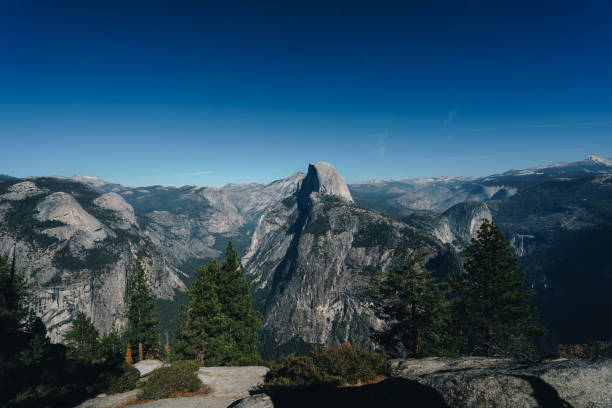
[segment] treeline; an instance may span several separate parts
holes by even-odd
[[[215,260],[196,270],[196,280],[187,291],[188,302],[182,308],[177,329],[176,347],[172,351],[166,334],[164,345],[155,299],[147,275],[147,267],[139,257],[130,268],[125,316],[127,323],[122,333],[114,326],[110,332],[101,337],[88,315],[78,312],[63,338],[65,345],[50,343],[45,325],[29,306],[32,299],[31,289],[22,272],[16,269],[15,260],[0,256],[0,336],[2,343],[0,350],[0,406],[15,407],[60,407],[73,405],[100,392],[120,392],[136,387],[140,374],[131,364],[145,359],[184,360],[198,360],[198,365],[223,365],[237,359],[252,359],[258,357],[258,332],[261,320],[252,307],[253,299],[236,250],[230,241],[226,249],[226,259],[220,266]]]
[[[373,334],[374,341],[394,356],[407,357],[473,355],[507,355],[526,358],[535,356],[536,351],[532,341],[535,337],[544,335],[547,331],[537,326],[537,310],[531,305],[535,292],[526,288],[525,275],[518,272],[517,261],[499,227],[486,219],[465,252],[464,273],[448,277],[448,282],[440,282],[423,265],[424,253],[417,251],[410,253],[405,261],[397,263],[388,271],[382,271],[372,279],[367,294],[375,315],[384,322],[383,328]]]
[[[224,261],[220,264],[214,260],[196,269],[195,280],[186,291],[187,302],[178,313],[175,345],[171,348],[167,336],[162,336],[156,304],[144,262],[139,258],[130,268],[125,316],[127,324],[121,333],[116,327],[101,337],[90,319],[83,313],[77,314],[64,338],[65,345],[50,343],[43,323],[30,309],[30,289],[22,273],[15,268],[15,260],[0,256],[0,333],[3,343],[0,353],[0,398],[8,406],[66,406],[103,391],[117,392],[135,387],[139,375],[131,364],[144,359],[191,360],[198,365],[260,364],[258,332],[262,322],[253,305],[253,297],[237,252],[231,242],[227,246]],[[403,261],[373,277],[366,291],[370,308],[383,323],[382,328],[372,334],[374,343],[385,352],[367,352],[346,344],[340,348],[316,348],[310,357],[287,357],[267,364],[272,367],[271,385],[365,381],[386,373],[385,362],[388,355],[396,357],[451,356],[464,354],[529,356],[534,354],[532,339],[545,333],[537,324],[537,312],[531,305],[534,292],[525,288],[525,275],[518,273],[517,262],[499,228],[486,220],[465,252],[465,273],[449,277],[448,283],[439,281],[424,266],[424,252],[411,251]],[[174,370],[192,370],[192,365],[180,363]]]

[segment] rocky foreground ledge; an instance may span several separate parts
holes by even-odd
[[[272,396],[261,394],[250,396],[263,382],[268,370],[264,367],[202,367],[197,375],[203,383],[213,387],[210,395],[199,397],[185,397],[154,401],[134,406],[146,408],[200,407],[215,408],[242,408],[349,407],[353,408],[366,407],[506,407],[517,408],[530,407],[601,408],[612,407],[612,359],[601,358],[589,360],[575,359],[563,359],[532,363],[522,363],[506,359],[478,357],[463,357],[459,358],[432,358],[391,360],[392,377],[379,383],[356,387],[277,390]],[[137,391],[91,400],[80,406],[89,408],[120,407],[137,399]]]
[[[448,406],[455,407],[511,407],[515,408],[530,407],[612,407],[612,359],[601,358],[592,360],[572,359],[561,359],[541,362],[536,364],[522,364],[512,360],[477,357],[465,357],[461,358],[433,358],[398,360],[391,360],[392,375],[414,381],[431,388],[438,392]]]

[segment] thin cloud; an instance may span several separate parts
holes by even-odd
[[[528,151],[512,153],[497,154],[479,155],[461,156],[439,157],[432,157],[425,160],[437,160],[441,161],[452,160],[465,160],[480,159],[497,158],[501,158],[521,156],[528,154],[539,153],[537,154],[548,153],[570,152],[573,151],[589,151],[589,149],[581,148],[570,148],[566,149],[547,150],[537,151]]]
[[[560,123],[538,124],[526,125],[508,126],[504,126],[485,128],[478,128],[466,130],[458,133],[471,133],[486,132],[504,130],[532,129],[541,128],[557,128],[577,126],[604,125],[612,124],[612,121],[599,121],[597,122],[580,122]]]
[[[388,137],[389,129],[387,128],[382,133],[376,134],[376,154],[380,156],[385,156],[386,152],[386,148],[385,144]]]
[[[443,122],[444,126],[446,126],[453,122],[458,116],[458,110],[454,108],[448,112],[447,116],[444,120]]]
[[[178,174],[174,174],[173,177],[187,177],[205,175],[211,174],[214,172],[210,170],[206,170],[208,171],[202,171],[187,173]]]

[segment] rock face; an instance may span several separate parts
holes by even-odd
[[[112,211],[115,213],[118,219],[117,226],[122,229],[128,229],[132,226],[137,224],[137,222],[134,210],[119,194],[112,192],[101,195],[92,202],[100,208]]]
[[[67,193],[63,192],[56,192],[48,196],[41,202],[37,205],[35,218],[40,221],[56,222],[61,225],[42,230],[43,233],[61,240],[68,240],[76,236],[76,242],[85,248],[90,249],[94,246],[95,242],[104,240],[107,236],[104,226],[101,222],[84,210],[74,197]]]
[[[470,243],[471,239],[476,238],[478,231],[484,220],[492,220],[491,212],[485,203],[481,201],[467,201],[455,205],[442,214],[428,213],[414,213],[404,220],[409,224],[436,237],[442,244],[448,244],[460,252]]]
[[[347,186],[343,178],[340,174],[331,164],[323,162],[319,162],[309,164],[308,173],[299,186],[300,196],[307,197],[310,193],[314,192],[338,197],[348,202],[353,203],[353,199]]]
[[[330,183],[330,174],[336,173],[326,165],[321,166],[317,164],[310,167],[307,175],[296,194],[284,198],[281,203],[265,212],[256,228],[249,248],[243,260],[256,297],[256,303],[264,317],[264,350],[300,351],[305,343],[338,344],[349,339],[362,346],[370,346],[369,329],[378,325],[377,321],[365,312],[365,301],[361,294],[371,275],[405,255],[407,250],[421,247],[433,254],[441,247],[435,238],[428,236],[405,224],[355,206],[339,184],[341,180],[334,176]],[[320,173],[327,174],[322,179],[317,178]]]
[[[179,270],[165,259],[133,221],[131,207],[119,197],[108,195],[103,196],[81,183],[47,178],[24,181],[10,180],[0,183],[0,253],[11,254],[16,251],[17,267],[23,270],[33,284],[34,296],[32,307],[41,317],[47,327],[51,341],[60,342],[73,317],[81,310],[90,317],[99,331],[105,334],[116,323],[120,329],[124,324],[125,297],[129,266],[138,254],[142,255],[150,271],[152,289],[159,298],[171,299],[176,289],[184,289]]]
[[[530,365],[519,364],[510,360],[473,357],[453,358],[428,358],[416,360],[393,360],[391,366],[394,375],[413,380],[432,388],[441,394],[447,404],[452,407],[480,407],[499,406],[520,408],[525,407],[605,407],[612,406],[612,391],[609,386],[612,382],[612,359],[582,360],[559,360]]]
[[[173,299],[176,290],[185,290],[185,281],[196,267],[205,263],[208,259],[219,257],[230,239],[241,252],[248,246],[256,223],[264,209],[295,191],[304,174],[296,173],[291,177],[268,184],[233,185],[223,188],[188,186],[179,188],[158,186],[131,188],[105,182],[97,178],[76,176],[72,178],[34,178],[23,180],[7,177],[0,179],[0,254],[11,254],[16,250],[17,266],[25,271],[35,288],[35,299],[32,305],[47,326],[52,341],[60,342],[73,317],[81,310],[91,317],[97,329],[104,335],[115,323],[120,329],[125,323],[123,316],[129,267],[138,255],[143,257],[150,271],[150,282],[156,297],[163,299]]]

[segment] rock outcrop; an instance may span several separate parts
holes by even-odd
[[[338,197],[348,202],[353,203],[353,199],[349,190],[343,178],[340,174],[331,164],[324,162],[310,163],[306,177],[300,182],[298,197],[305,199],[313,192]]]
[[[154,292],[159,298],[172,299],[175,290],[184,289],[179,270],[164,258],[134,221],[134,215],[129,205],[119,197],[111,194],[102,196],[87,186],[72,181],[42,178],[25,181],[10,180],[0,183],[0,217],[3,221],[0,225],[0,254],[12,254],[15,250],[18,269],[22,269],[32,284],[34,297],[32,307],[45,323],[52,341],[60,343],[75,314],[81,311],[90,317],[98,330],[104,334],[116,323],[120,329],[124,324],[125,298],[129,266],[140,253],[150,271],[151,285]]]
[[[612,359],[580,360],[556,360],[533,364],[522,364],[510,360],[479,357],[464,357],[462,358],[427,358],[416,360],[392,360],[392,370],[394,375],[418,382],[436,390],[450,407],[482,407],[497,406],[522,408],[527,407],[559,407],[590,408],[612,406]]]
[[[486,203],[479,201],[467,201],[455,205],[443,213],[439,214],[427,212],[413,213],[404,220],[411,225],[434,236],[444,244],[449,244],[457,250],[461,251],[470,243],[471,239],[476,238],[478,231],[484,220],[492,221],[492,217],[491,213]]]
[[[439,247],[438,241],[401,222],[395,221],[379,214],[356,207],[345,193],[343,180],[331,166],[316,164],[310,166],[308,174],[295,194],[284,198],[281,203],[265,212],[256,228],[248,251],[243,260],[256,297],[256,303],[263,315],[264,348],[270,351],[283,344],[287,351],[298,351],[305,343],[338,344],[349,339],[364,347],[370,345],[369,330],[379,324],[365,309],[365,301],[361,294],[371,275],[403,256],[411,248],[422,247],[434,254]]]
[[[84,210],[71,194],[63,192],[57,192],[49,195],[41,202],[37,205],[35,218],[40,221],[55,222],[62,225],[44,229],[43,233],[61,240],[68,240],[75,236],[76,242],[86,249],[90,249],[94,246],[95,242],[104,240],[108,235],[103,224],[97,219]]]
[[[137,224],[137,222],[134,210],[119,194],[113,192],[109,192],[98,197],[92,202],[100,208],[112,211],[116,214],[117,219],[116,224],[118,228],[127,229]]]
[[[142,360],[134,364],[134,366],[139,372],[141,378],[147,376],[155,370],[164,366],[165,365],[162,361],[158,360]]]

